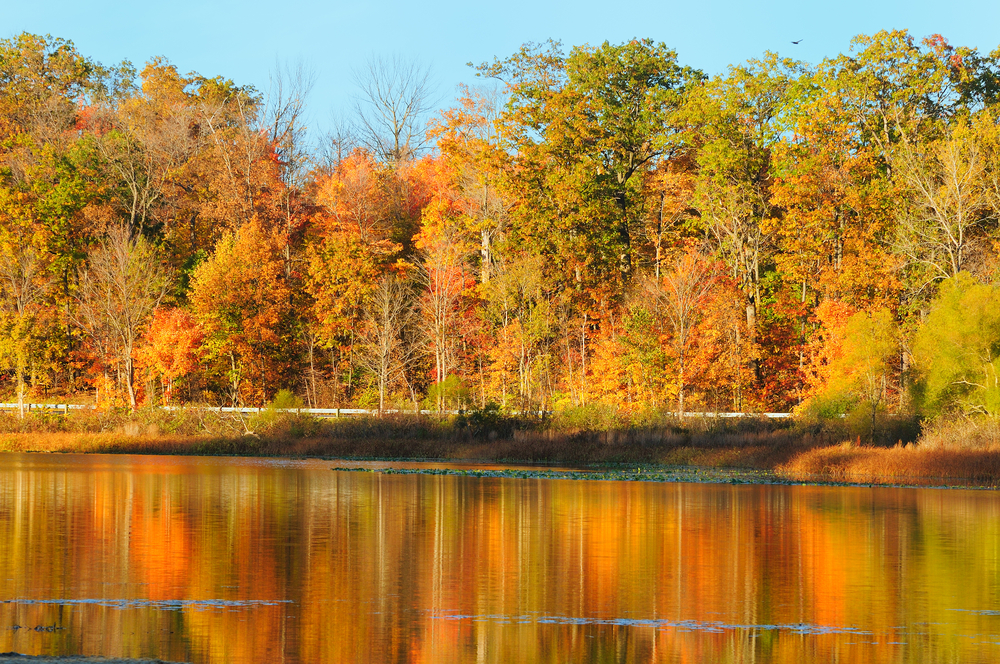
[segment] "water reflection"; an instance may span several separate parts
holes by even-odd
[[[0,652],[148,657],[195,662],[488,662],[533,661],[791,662],[836,660],[850,662],[997,661],[1000,657],[1000,501],[988,491],[592,482],[333,472],[328,462],[90,456],[0,455]]]

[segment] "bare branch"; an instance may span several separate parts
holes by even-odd
[[[375,376],[379,390],[379,413],[384,410],[387,393],[394,383],[405,378],[405,373],[416,356],[419,347],[415,342],[415,323],[417,314],[414,304],[412,291],[406,283],[392,275],[386,275],[380,280],[364,312],[363,329],[360,340],[361,351],[358,361]]]
[[[133,359],[135,347],[152,314],[165,295],[169,281],[154,248],[140,235],[134,236],[128,228],[119,226],[112,229],[100,247],[91,254],[88,267],[80,272],[80,284],[76,307],[72,315],[74,321],[85,334],[101,362],[113,362],[116,366],[119,381],[127,390],[131,408],[136,406]]]
[[[363,67],[354,70],[353,78],[360,91],[354,105],[359,125],[359,138],[362,144],[382,160],[395,165],[414,159],[426,147],[427,139],[425,133],[428,113],[434,105],[429,67],[396,55],[388,59],[377,56],[370,57]]]
[[[313,70],[306,68],[302,62],[298,62],[294,67],[277,63],[271,73],[269,89],[265,99],[263,115],[264,128],[268,134],[269,141],[274,145],[283,166],[286,183],[292,183],[303,171],[308,162],[308,154],[306,138],[307,127],[304,118],[306,101],[317,79],[317,75]]]

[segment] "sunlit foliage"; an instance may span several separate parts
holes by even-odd
[[[972,376],[994,362],[988,341],[994,325],[985,302],[1000,271],[1000,137],[997,102],[1000,56],[894,30],[857,37],[847,53],[813,65],[767,53],[710,79],[664,44],[650,39],[565,48],[557,42],[529,45],[476,67],[486,86],[461,87],[454,103],[429,119],[427,72],[399,60],[379,60],[355,78],[366,94],[360,133],[342,128],[323,150],[311,151],[302,121],[309,81],[284,71],[266,92],[217,76],[183,74],[166,58],[106,68],[64,40],[25,34],[0,42],[0,389],[20,401],[58,393],[130,406],[172,401],[263,405],[285,388],[311,406],[486,408],[526,411],[602,407],[620,410],[857,412],[955,411],[999,414],[989,384]],[[142,249],[152,288],[126,342],[113,344],[94,314],[93,274],[116,232]],[[391,83],[393,101],[370,94]]]

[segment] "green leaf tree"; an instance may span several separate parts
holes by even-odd
[[[610,278],[622,285],[631,279],[636,251],[634,234],[641,221],[643,175],[678,146],[674,112],[680,107],[686,87],[701,79],[700,72],[680,66],[672,49],[647,39],[615,45],[606,42],[599,47],[576,47],[565,57],[558,43],[549,42],[547,46],[527,45],[511,58],[480,67],[481,73],[507,82],[510,102],[499,120],[511,159],[508,190],[520,200],[512,212],[524,236],[541,251],[554,257],[571,282],[596,282]]]
[[[948,412],[979,413],[994,417],[1000,415],[1000,305],[1000,286],[977,283],[967,272],[961,272],[942,283],[924,324],[917,330],[913,345],[914,364],[918,378],[915,386],[919,405],[926,415],[935,416]]]
[[[868,410],[871,441],[876,440],[877,416],[896,386],[895,378],[899,344],[899,331],[892,314],[886,309],[871,311],[859,311],[847,318],[841,329],[829,330],[830,339],[837,347],[824,349],[829,363],[823,367],[825,384],[812,398],[812,406],[820,411],[845,413],[859,407]]]

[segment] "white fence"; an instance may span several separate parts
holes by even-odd
[[[342,408],[296,408],[292,409],[276,409],[277,412],[282,412],[312,415],[316,417],[333,418],[366,415],[377,415],[379,411],[370,409]],[[234,407],[186,406],[158,406],[163,410],[190,410],[213,411],[222,414],[242,415],[259,414],[268,410],[266,407]],[[24,403],[25,412],[33,412],[46,411],[67,414],[72,410],[95,410],[96,406],[89,404],[48,404]],[[418,412],[425,415],[438,414],[437,410],[422,410],[418,411],[387,409],[382,413],[411,413]],[[18,403],[0,403],[0,411],[15,412],[19,411],[20,407]],[[457,414],[461,411],[447,410],[443,414]]]
[[[296,409],[277,409],[278,411],[311,415],[315,417],[330,418],[371,415],[378,415],[379,410],[348,408],[300,408]],[[772,419],[790,418],[792,413],[752,413],[730,412],[685,412],[683,417],[702,418],[749,418],[764,417]],[[258,414],[266,410],[266,408],[242,407],[160,406],[165,410],[177,410],[194,409],[219,412],[221,414],[243,415]],[[24,403],[25,410],[31,412],[46,411],[67,414],[72,410],[92,410],[97,408],[93,405],[81,404],[48,404]],[[433,410],[423,410],[419,411],[388,409],[383,411],[384,414],[408,414],[437,415],[440,411]],[[20,406],[16,403],[0,403],[0,411],[18,411]],[[462,411],[446,410],[439,414],[456,415]],[[536,412],[530,414],[540,416],[551,413]]]

